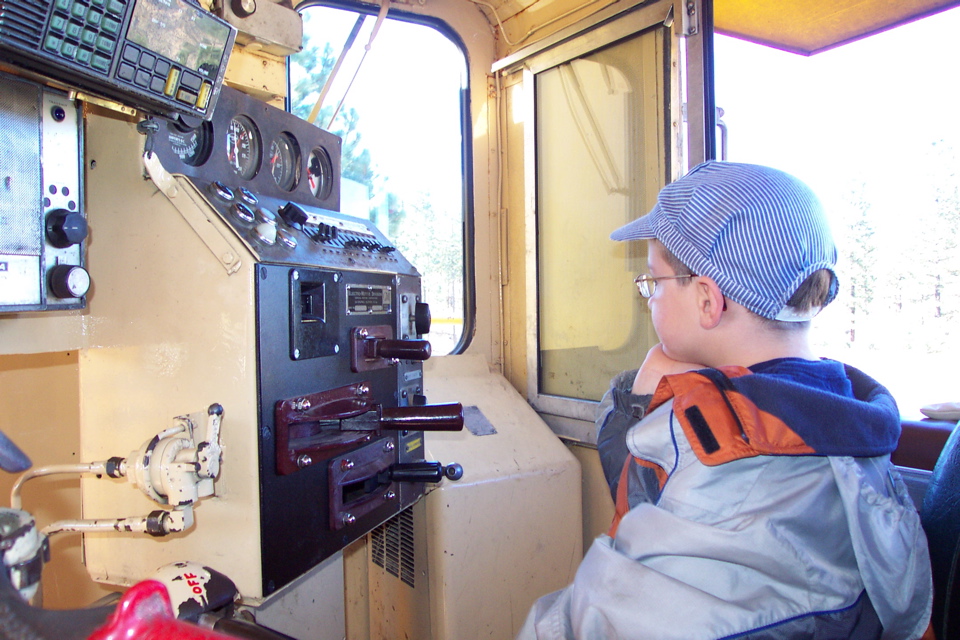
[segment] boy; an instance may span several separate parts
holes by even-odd
[[[814,357],[808,338],[810,319],[836,296],[835,248],[818,200],[805,184],[782,172],[759,166],[709,161],[662,190],[652,211],[611,234],[614,240],[648,240],[648,273],[636,278],[640,293],[647,298],[660,344],[651,349],[639,370],[619,375],[601,404],[597,445],[618,509],[610,534],[596,539],[568,589],[543,597],[534,606],[519,638],[755,639],[919,638],[928,626],[932,596],[929,560],[919,517],[888,457],[899,441],[900,419],[894,400],[882,386],[854,368]]]

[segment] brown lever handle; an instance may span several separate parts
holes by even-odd
[[[385,430],[453,431],[461,431],[464,425],[463,408],[460,403],[446,404],[383,408],[380,418],[380,429]]]
[[[375,341],[375,357],[422,361],[429,359],[431,355],[431,345],[428,341],[422,340],[409,340],[379,339]]]

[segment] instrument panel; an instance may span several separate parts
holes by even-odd
[[[261,195],[292,199],[300,203],[338,212],[340,204],[340,138],[287,113],[263,103],[229,87],[225,87],[212,120],[190,129],[172,122],[161,125],[156,149],[165,168],[172,173],[180,173],[192,178],[216,178],[228,186],[235,185]]]
[[[281,264],[312,265],[338,263],[346,268],[419,274],[370,221],[340,214],[341,138],[297,117],[230,88],[224,87],[212,118],[191,129],[178,122],[161,122],[153,137],[153,149],[167,172],[186,176],[261,261]]]

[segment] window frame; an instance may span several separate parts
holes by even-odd
[[[678,124],[681,105],[681,83],[686,81],[685,91],[686,111],[688,118],[686,135],[675,127],[665,135],[670,156],[665,163],[667,174],[664,178],[665,183],[684,173],[686,166],[700,162],[712,149],[711,119],[705,116],[713,110],[704,106],[711,95],[704,86],[704,79],[711,76],[705,70],[704,40],[704,25],[700,23],[701,1],[695,0],[692,14],[686,12],[687,3],[661,2],[638,4],[615,13],[600,13],[585,24],[576,25],[571,32],[560,33],[551,40],[520,51],[494,66],[494,71],[522,72],[523,100],[523,121],[534,125],[524,127],[525,225],[527,232],[527,263],[526,304],[535,316],[527,321],[527,400],[555,433],[565,439],[590,445],[596,443],[594,423],[599,402],[541,393],[539,250],[537,235],[538,223],[536,112],[536,74],[661,25],[667,30],[665,84],[667,127]],[[685,67],[680,75],[672,73],[681,62],[680,49],[686,50]],[[674,25],[673,17],[681,6],[683,17],[680,25]]]
[[[464,64],[464,85],[460,90],[460,118],[462,139],[461,150],[462,203],[463,219],[461,224],[463,253],[463,328],[458,342],[449,355],[461,354],[467,350],[473,340],[476,330],[475,218],[473,172],[473,141],[472,120],[470,112],[471,97],[470,60],[466,46],[457,32],[440,18],[402,11],[391,7],[385,19],[397,20],[432,28],[448,39],[462,53]],[[297,5],[296,10],[300,13],[312,7],[324,7],[360,13],[376,18],[380,6],[346,0],[311,0]],[[290,63],[286,67],[286,85],[285,110],[290,111],[292,107]]]

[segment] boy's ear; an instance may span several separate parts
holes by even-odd
[[[724,296],[716,282],[708,276],[699,276],[696,280],[698,307],[701,327],[705,329],[712,329],[718,325],[726,305]]]

